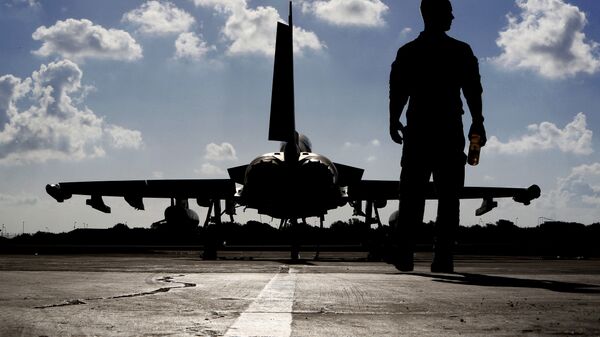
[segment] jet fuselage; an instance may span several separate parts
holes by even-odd
[[[339,183],[339,176],[335,164],[323,155],[311,152],[310,142],[306,136],[299,135],[295,148],[302,152],[296,153],[291,152],[288,143],[282,143],[280,152],[268,153],[256,158],[247,166],[244,177],[243,187],[238,193],[238,203],[250,208],[257,209],[259,213],[282,219],[291,219],[311,217],[319,217],[326,214],[328,210],[337,208],[345,204],[346,191]],[[293,156],[292,160],[286,160],[286,155]]]

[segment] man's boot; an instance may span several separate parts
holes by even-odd
[[[393,258],[392,263],[398,271],[406,272],[410,272],[414,270],[414,252],[410,249],[402,248],[395,251]]]
[[[444,240],[437,240],[436,238],[434,245],[434,252],[433,261],[431,265],[431,272],[436,273],[454,273],[453,256],[453,244],[450,242],[444,242]]]

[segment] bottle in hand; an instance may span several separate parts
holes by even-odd
[[[468,160],[467,160],[469,165],[475,166],[479,163],[480,151],[480,139],[481,139],[480,135],[474,134],[470,137],[470,142],[468,154]]]

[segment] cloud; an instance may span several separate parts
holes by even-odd
[[[21,195],[19,196],[4,194],[0,193],[0,203],[19,206],[19,205],[23,205],[30,206],[37,204],[40,200],[38,197],[34,196]]]
[[[185,11],[177,7],[169,1],[163,2],[153,0],[145,2],[139,7],[123,15],[122,21],[131,23],[139,27],[138,30],[140,33],[152,35],[159,35],[176,34],[186,32],[196,23],[194,17]]]
[[[48,27],[42,26],[36,29],[32,36],[34,40],[42,41],[42,46],[32,53],[42,56],[58,55],[62,57],[76,61],[82,61],[85,59],[104,59],[133,61],[142,58],[142,48],[128,33],[122,30],[112,29],[106,29],[99,25],[95,25],[90,21],[86,19],[77,20],[71,18],[64,21],[57,21],[55,25]]]
[[[225,170],[222,169],[215,165],[209,163],[205,163],[200,167],[202,168],[194,170],[195,173],[200,175],[207,176],[221,176],[225,174]]]
[[[83,74],[79,67],[71,61],[63,60],[40,66],[39,70],[33,72],[32,76],[23,80],[12,75],[0,76],[0,114],[6,121],[0,133],[0,165],[15,165],[29,163],[41,163],[51,160],[81,160],[105,155],[105,146],[118,149],[139,149],[142,145],[141,132],[105,123],[103,119],[96,115],[87,107],[79,108],[71,97],[84,90],[81,81]],[[32,104],[24,110],[19,111],[19,104],[26,97]]]
[[[306,1],[302,2],[302,11],[305,13],[312,13],[318,18],[328,23],[340,26],[380,27],[386,24],[382,16],[390,9],[382,1],[378,0],[319,0],[317,1]]]
[[[318,51],[326,48],[326,44],[322,43],[314,32],[304,30],[304,29],[294,26],[293,29],[293,49],[294,53],[298,54],[302,54],[304,50],[311,50]],[[274,54],[274,47],[272,51]]]
[[[140,149],[143,143],[141,133],[140,131],[127,129],[116,125],[110,125],[105,128],[106,134],[110,143],[111,143],[114,148],[119,149]]]
[[[207,53],[212,50],[217,49],[213,46],[208,46],[207,43],[194,33],[192,32],[185,32],[181,33],[175,42],[175,49],[176,49],[174,57],[177,59],[189,59],[196,60],[200,59]]]
[[[578,113],[575,117],[573,121],[566,125],[564,129],[561,129],[554,124],[549,122],[543,122],[538,125],[534,124],[528,126],[529,134],[522,136],[517,139],[512,139],[505,143],[499,141],[497,137],[493,136],[488,140],[486,147],[487,151],[505,154],[520,154],[543,150],[558,149],[563,152],[581,155],[587,155],[593,153],[592,144],[592,138],[593,132],[587,128],[586,117],[584,113]]]
[[[233,146],[229,143],[224,142],[220,145],[213,143],[208,144],[206,147],[206,153],[204,157],[205,159],[214,161],[237,160],[236,152]]]
[[[414,30],[410,27],[406,27],[401,30],[400,35],[401,38],[404,39],[410,35],[413,31]]]
[[[594,163],[592,164],[585,164],[572,168],[570,174],[566,177],[558,179],[556,188],[548,193],[548,197],[544,201],[545,206],[551,208],[574,207],[585,208],[596,207],[600,207],[600,163]]]
[[[229,43],[228,52],[231,55],[237,55],[254,54],[268,56],[272,56],[274,53],[276,32],[276,23],[282,20],[278,12],[275,8],[268,6],[260,6],[254,9],[248,8],[247,0],[194,0],[195,6],[211,7],[218,12],[227,16],[226,22],[221,32],[225,40]],[[325,46],[318,38],[316,34],[298,27],[294,27],[294,52],[301,53],[305,50],[322,50]]]
[[[373,139],[365,144],[350,142],[348,141],[344,142],[343,147],[344,150],[352,151],[354,153],[360,153],[366,156],[364,160],[369,163],[377,162],[378,158],[375,154],[379,151],[377,149],[381,146],[381,142],[377,139]]]
[[[562,78],[571,77],[581,73],[594,74],[600,70],[600,58],[597,53],[599,44],[593,41],[587,41],[583,29],[587,23],[586,14],[577,7],[560,0],[516,0],[516,4],[521,10],[520,17],[508,14],[508,26],[500,33],[496,43],[503,51],[501,55],[492,60],[497,64],[508,69],[520,68],[532,70],[547,78]]]
[[[3,125],[18,113],[15,104],[16,101],[26,95],[31,89],[31,80],[30,78],[22,82],[21,79],[11,75],[6,75],[1,77],[0,78],[0,111],[5,113],[0,113],[0,125]]]
[[[9,8],[26,6],[30,8],[38,8],[42,5],[36,0],[7,0],[4,4],[4,6]]]
[[[365,144],[358,143],[354,143],[349,141],[344,142],[343,147],[346,148],[356,148],[360,147],[364,148],[373,147],[378,147],[382,144],[381,143],[378,139],[372,139],[372,140]]]
[[[175,42],[175,50],[174,59],[201,60],[209,51],[217,49],[213,46],[209,46],[206,42],[202,40],[202,36],[190,31],[196,22],[193,16],[183,10],[178,8],[172,3],[168,1],[164,2],[155,1],[153,0],[143,4],[138,8],[124,14],[122,20],[124,22],[128,22],[138,26],[138,32],[149,35],[160,36],[172,34],[179,34]]]

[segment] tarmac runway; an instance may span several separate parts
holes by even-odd
[[[456,274],[433,274],[429,272],[430,254],[418,254],[415,273],[399,273],[389,264],[359,261],[356,253],[343,255],[345,260],[329,259],[290,264],[286,254],[252,252],[252,260],[243,252],[229,252],[226,260],[203,261],[194,254],[180,253],[141,255],[68,255],[64,256],[0,255],[0,336],[292,336],[474,336],[557,335],[600,336],[600,260],[545,260],[537,258],[495,257],[457,257]]]

